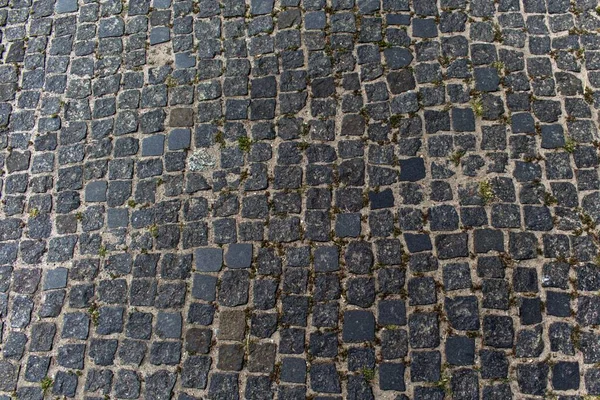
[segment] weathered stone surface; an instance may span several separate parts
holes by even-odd
[[[600,298],[599,250],[600,196],[598,113],[600,106],[600,45],[597,3],[590,0],[439,0],[249,0],[134,0],[130,1],[0,0],[0,289],[0,398],[165,399],[434,399],[589,398],[600,395]]]

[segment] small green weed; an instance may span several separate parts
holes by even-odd
[[[374,369],[366,368],[366,367],[361,370],[361,373],[366,380],[370,381],[374,379],[375,377],[375,371]]]
[[[476,98],[471,101],[471,107],[475,115],[479,117],[483,116],[484,112],[484,109],[483,104],[480,98]]]
[[[449,159],[453,162],[454,165],[458,167],[462,158],[466,153],[463,149],[459,150],[450,155]]]
[[[98,326],[99,312],[99,308],[97,304],[96,303],[92,303],[88,309],[88,313],[94,326]]]
[[[397,114],[394,114],[389,118],[389,122],[392,127],[392,128],[396,128],[399,126],[402,119],[403,118],[402,115]]]
[[[487,204],[493,201],[495,197],[495,195],[492,186],[488,181],[483,181],[479,183],[479,193],[485,204]]]
[[[248,152],[251,150],[252,140],[249,138],[245,136],[243,136],[238,138],[238,146],[240,150],[244,152]]]
[[[159,237],[158,236],[158,226],[155,224],[152,225],[148,227],[149,232],[153,238]]]
[[[40,381],[40,384],[44,394],[52,387],[53,383],[53,379],[47,376]]]
[[[594,92],[590,87],[586,87],[584,91],[584,99],[588,104],[592,104],[594,101]]]
[[[505,65],[503,62],[499,61],[496,61],[491,64],[497,71],[499,75],[502,75],[505,69]]]
[[[574,140],[570,138],[567,138],[563,147],[565,151],[569,153],[573,153],[575,150],[577,146],[577,142]]]

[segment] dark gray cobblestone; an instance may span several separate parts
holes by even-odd
[[[154,399],[589,399],[600,397],[600,200],[598,112],[600,102],[600,9],[594,1],[534,0],[131,0],[0,0],[0,399]]]

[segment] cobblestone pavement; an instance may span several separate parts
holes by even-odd
[[[598,109],[600,105],[600,8],[595,0],[381,0],[180,0],[107,0],[0,0],[1,63],[0,68],[0,314],[1,318],[0,399],[347,399],[595,399],[600,397],[600,260],[598,256],[600,209]]]

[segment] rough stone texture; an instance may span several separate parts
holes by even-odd
[[[600,395],[600,165],[598,124],[600,104],[600,30],[598,3],[588,0],[439,0],[128,0],[0,0],[0,398],[150,399],[469,399],[590,398]]]

